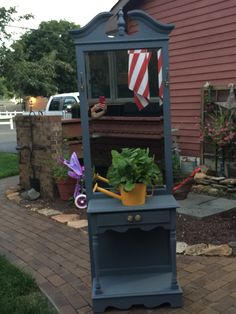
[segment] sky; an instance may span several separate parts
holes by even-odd
[[[53,0],[0,0],[0,6],[8,8],[14,6],[16,7],[17,12],[21,15],[30,13],[34,15],[34,20],[24,21],[20,23],[15,23],[12,25],[17,26],[35,28],[37,29],[39,24],[43,21],[58,20],[62,19],[84,26],[96,15],[101,12],[109,11],[118,0],[61,0],[59,1]],[[20,31],[20,29],[14,28],[14,31]]]

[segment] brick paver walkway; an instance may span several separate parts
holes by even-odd
[[[9,260],[34,276],[40,288],[45,292],[61,313],[66,314],[78,313],[83,314],[93,313],[91,308],[90,289],[90,269],[87,234],[82,231],[78,231],[56,222],[51,219],[29,211],[8,201],[3,194],[7,184],[11,184],[12,179],[5,179],[0,181],[0,254],[5,254]],[[109,310],[106,313],[121,314],[186,313],[206,313],[210,314],[219,313],[236,313],[236,257],[200,257],[178,256],[178,274],[179,282],[184,291],[183,298],[183,307],[179,309],[172,309],[167,306],[149,310],[137,306],[127,311]]]

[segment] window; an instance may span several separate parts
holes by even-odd
[[[60,110],[60,106],[62,98],[60,97],[54,97],[51,101],[49,108],[49,111],[58,111]]]
[[[70,96],[71,97],[65,97],[63,102],[63,106],[62,110],[68,110],[68,109],[70,110],[72,106],[73,105],[78,102],[76,100],[75,98]]]

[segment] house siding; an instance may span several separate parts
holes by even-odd
[[[236,0],[149,0],[130,2],[131,9],[139,9],[143,10],[161,22],[175,24],[175,28],[170,37],[170,70],[171,92],[171,104],[172,126],[178,129],[177,135],[178,143],[182,155],[193,156],[200,156],[201,151],[199,126],[201,114],[201,89],[207,80],[213,85],[227,86],[231,82],[236,84]]]

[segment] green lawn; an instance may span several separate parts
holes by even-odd
[[[19,174],[18,163],[18,154],[0,152],[0,178],[2,178],[12,176]]]
[[[19,269],[8,262],[4,256],[0,256],[0,313],[3,314],[56,314],[57,312],[48,301],[45,296],[41,293],[34,279],[29,275],[19,270]]]

